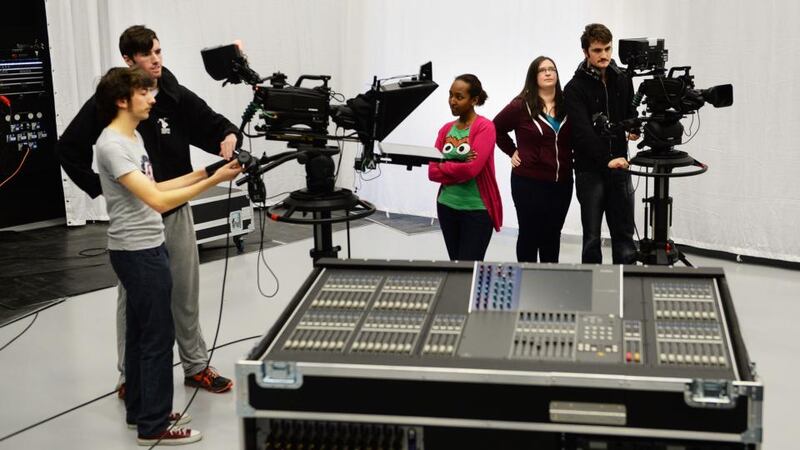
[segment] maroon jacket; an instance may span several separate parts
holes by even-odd
[[[559,182],[572,182],[573,152],[570,140],[570,121],[565,116],[557,134],[540,113],[532,117],[523,99],[515,98],[493,120],[496,130],[498,147],[511,158],[517,149],[522,162],[520,166],[513,168],[512,173],[522,176],[544,181]],[[516,133],[516,145],[509,134],[512,130]]]

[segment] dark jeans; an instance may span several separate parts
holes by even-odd
[[[450,260],[471,261],[483,261],[487,249],[492,235],[493,225],[491,218],[486,210],[457,210],[437,202],[438,217],[444,238]]]
[[[571,202],[573,187],[571,182],[548,182],[511,174],[511,190],[519,225],[519,232],[516,247],[517,258],[519,262],[552,262],[557,263],[559,258],[561,231]]]
[[[612,259],[614,264],[627,264],[634,263],[636,259],[636,247],[633,239],[634,229],[634,203],[633,188],[630,174],[622,171],[606,170],[600,172],[581,172],[576,174],[576,194],[581,207],[581,217],[583,232],[583,240],[582,263],[602,263],[601,242],[601,224],[604,212],[612,241]]]
[[[126,385],[125,403],[128,423],[137,423],[139,436],[153,436],[163,433],[169,425],[168,418],[172,408],[173,392],[173,380],[172,367],[174,336],[174,328],[171,310],[171,297],[172,281],[166,247],[162,243],[159,247],[136,251],[109,251],[111,264],[127,293],[126,310],[126,346],[125,351]]]

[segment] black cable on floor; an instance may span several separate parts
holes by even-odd
[[[4,436],[0,437],[0,442],[2,442],[13,437],[30,430],[69,413],[96,402],[102,399],[110,396],[118,392],[118,389],[117,389],[80,404],[28,426]],[[212,349],[212,351],[242,342],[256,339],[262,337],[262,334],[239,339],[222,344]],[[173,368],[178,366],[182,363],[178,362],[172,365]]]
[[[28,255],[22,256],[10,256],[6,259],[13,260],[17,259],[32,260],[62,261],[71,260],[78,260],[100,256],[109,253],[107,248],[94,247],[96,248],[87,248],[79,251],[76,256],[51,257],[41,256],[32,256]]]
[[[99,267],[105,266],[109,266],[111,265],[107,262],[103,263],[95,264],[77,267],[66,267],[59,269],[37,272],[35,272],[35,275],[43,275],[54,274],[71,271],[77,268],[83,269]],[[39,258],[26,258],[34,260]]]
[[[226,245],[225,262],[223,273],[222,289],[221,293],[219,315],[214,338],[205,370],[209,368],[215,350],[224,346],[216,346],[220,328],[224,303],[224,298],[227,275],[228,262],[229,258],[229,245]],[[0,437],[0,442],[43,424],[70,412],[81,408],[113,394],[118,391],[116,390],[108,393],[46,419],[5,436]],[[201,387],[197,386],[190,399],[178,418],[173,424],[171,424],[167,431],[171,430],[180,420],[190,407]],[[230,203],[232,195],[232,180],[229,184],[229,193],[227,201],[227,209],[230,210]],[[224,345],[228,345],[250,339],[254,339],[261,336],[255,336],[234,341]],[[226,235],[226,244],[228,244],[230,239],[230,226]],[[162,439],[160,439],[148,449],[151,450],[158,446]],[[262,228],[262,249],[263,247],[263,226]],[[265,260],[268,269],[272,272]],[[172,366],[176,367],[179,363]],[[276,288],[276,293],[279,288]]]
[[[220,297],[220,303],[217,323],[211,350],[210,349],[208,360],[205,367],[200,373],[205,372],[210,367],[220,330],[223,310],[229,257],[229,248],[231,227],[229,222],[226,237],[226,242],[224,264],[222,286]],[[177,426],[181,419],[187,412],[193,403],[200,389],[199,384],[195,389],[186,405],[177,418],[167,429],[162,436],[147,450],[152,450],[161,443],[164,438],[171,430]],[[230,211],[233,185],[233,180],[231,180],[228,187],[229,189],[226,205],[226,211]]]
[[[6,348],[11,345],[14,341],[21,337],[26,331],[31,328],[31,327],[38,317],[39,311],[34,314],[33,320],[18,334],[8,342],[0,348],[0,352],[1,352]]]
[[[42,312],[62,303],[66,301],[70,297],[61,297],[48,301],[44,302],[46,305],[40,308],[33,310],[31,310],[19,316],[9,320],[8,322],[0,324],[0,328],[3,328],[31,316]],[[0,309],[12,310],[12,311],[16,308],[10,308],[0,303]]]
[[[114,390],[88,401],[69,409],[55,415],[33,424],[23,428],[17,431],[2,437],[0,437],[0,442],[30,430],[50,421],[86,406],[91,404],[99,400],[109,396],[118,391]]]
[[[265,206],[260,212],[259,224],[260,228],[260,243],[257,255],[257,287],[260,294],[261,295],[266,298],[273,298],[278,294],[280,287],[279,279],[269,265],[264,256],[264,236],[266,225],[266,220],[265,216],[266,210]],[[276,285],[275,290],[270,294],[265,294],[261,287],[260,274],[260,267],[262,260],[267,270],[275,281]]]
[[[218,320],[207,364],[204,371],[210,367],[214,352],[217,348],[221,348],[228,345],[250,339],[254,339],[261,336],[255,336],[234,341],[217,347],[216,344],[218,339],[222,316],[229,258],[229,250],[230,246],[226,244],[225,263],[223,274],[222,289],[221,293]],[[108,393],[69,409],[29,426],[5,436],[0,437],[0,442],[43,424],[70,412],[76,410],[116,393],[119,390],[115,390]],[[191,406],[200,388],[198,385],[178,418],[167,430],[168,431],[175,427]],[[229,193],[227,201],[227,209],[230,210],[230,206],[232,194],[232,182],[229,182]],[[3,347],[4,348],[24,333],[35,322],[35,318],[24,331]],[[162,439],[160,439],[148,449],[151,450],[158,446]],[[226,243],[230,242],[230,226],[226,235]],[[263,228],[262,230],[262,246],[263,244]],[[181,363],[177,363],[172,366],[175,367]]]
[[[100,256],[108,253],[108,248],[97,248],[91,248],[83,249],[77,253],[82,257],[91,257]]]

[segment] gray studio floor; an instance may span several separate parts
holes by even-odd
[[[74,297],[41,313],[29,331],[0,354],[0,438],[46,418],[112,391],[117,380],[114,325],[115,290],[110,288]],[[800,273],[793,271],[731,263],[689,256],[695,265],[725,267],[750,354],[766,386],[765,429],[765,450],[798,448],[793,439],[797,406],[800,400],[795,380],[800,370],[800,334],[797,330],[797,319],[800,315]],[[280,280],[280,290],[276,298],[264,298],[258,292],[256,281],[256,252],[234,257],[229,260],[227,286],[218,344],[262,334],[274,320],[311,270],[311,262],[308,256],[311,240],[305,240],[268,249],[265,256]],[[126,429],[122,402],[113,395],[0,442],[0,449],[135,449],[135,431]],[[436,228],[427,233],[408,235],[379,224],[371,224],[352,231],[352,257],[357,258],[380,258],[430,260],[447,258],[443,242]],[[204,440],[188,447],[195,449],[222,449],[239,448],[239,424],[235,411],[235,392],[220,395],[200,392],[190,411],[194,419],[191,425],[204,432]],[[219,311],[224,260],[201,265],[202,326],[210,346]],[[233,376],[235,362],[253,346],[252,340],[225,347],[215,353],[212,364],[227,376]],[[494,235],[486,259],[514,261],[514,230]],[[0,345],[5,344],[31,321],[25,319],[0,329]],[[182,385],[182,374],[176,369],[175,409],[181,409],[191,392]],[[578,262],[580,249],[574,242],[562,246],[562,262]],[[274,281],[262,269],[261,284],[265,294],[274,290]],[[344,246],[345,232],[337,232],[334,240]]]

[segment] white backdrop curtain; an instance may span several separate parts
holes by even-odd
[[[800,60],[794,56],[800,35],[791,18],[800,17],[800,3],[784,0],[769,0],[755,4],[741,0],[648,2],[635,0],[571,1],[405,1],[334,0],[320,1],[191,1],[187,0],[123,2],[78,0],[47,1],[60,132],[94,89],[97,78],[110,67],[122,63],[115,45],[120,32],[129,25],[142,22],[157,31],[164,49],[166,66],[218,111],[236,123],[251,96],[244,86],[221,87],[203,72],[199,49],[243,38],[252,66],[264,76],[279,69],[293,79],[301,73],[331,75],[334,89],[349,98],[368,87],[373,75],[384,77],[415,72],[421,63],[433,60],[434,78],[442,86],[383,143],[430,146],[440,125],[451,118],[445,100],[451,79],[467,71],[479,75],[490,97],[479,113],[491,118],[521,89],[528,63],[541,53],[555,58],[564,85],[582,57],[578,38],[586,22],[603,22],[611,28],[616,39],[627,37],[664,37],[670,53],[668,66],[691,65],[698,88],[727,83],[734,84],[734,106],[727,109],[701,108],[699,133],[682,148],[711,167],[707,174],[676,180],[670,184],[674,203],[673,238],[678,242],[745,255],[800,261],[800,237],[791,224],[800,222],[800,152],[790,132],[800,121],[800,84],[795,80]],[[354,177],[349,168],[353,150],[348,148],[339,185],[357,187],[359,195],[390,211],[434,216],[436,186],[427,181],[426,170],[389,167]],[[266,177],[270,194],[303,186],[303,167],[289,163]],[[508,157],[497,151],[497,174],[503,196],[506,226],[517,226],[510,193]],[[73,199],[81,193],[75,189],[66,192],[75,223],[99,216],[94,204]],[[564,233],[581,234],[578,203],[573,198]],[[253,142],[256,152],[282,150],[280,143]],[[198,166],[215,158],[197,150],[192,157]],[[640,210],[635,217],[639,231],[644,226]],[[637,199],[644,195],[644,181],[638,183]]]
[[[173,72],[181,83],[195,92],[213,108],[238,126],[245,107],[252,98],[252,91],[245,85],[231,85],[224,87],[205,73],[200,53],[202,48],[232,43],[236,38],[243,41],[251,66],[264,77],[277,70],[287,74],[292,84],[300,74],[329,74],[335,81],[342,78],[343,57],[342,34],[346,5],[337,1],[293,0],[277,1],[145,0],[126,2],[102,0],[49,0],[47,6],[54,72],[58,132],[62,133],[82,105],[93,93],[100,76],[112,67],[124,65],[117,46],[119,35],[130,25],[143,24],[156,31],[163,49],[164,65]],[[63,175],[68,224],[79,225],[89,220],[107,220],[103,198],[92,200]],[[266,179],[268,196],[304,187],[304,169],[296,163],[288,163],[269,173]],[[284,151],[284,144],[259,140],[244,143],[244,148],[252,148],[257,154]],[[201,167],[219,159],[199,149],[192,149],[192,162],[195,167]]]
[[[113,39],[108,26],[107,13],[105,2],[95,0],[73,1],[46,1],[46,8],[53,75],[57,130],[60,135],[83,104],[93,93],[96,80],[103,70],[109,68],[114,60],[111,51]],[[104,200],[101,196],[93,200],[70,181],[62,168],[62,184],[64,191],[67,225],[80,225],[92,220],[108,220]]]

